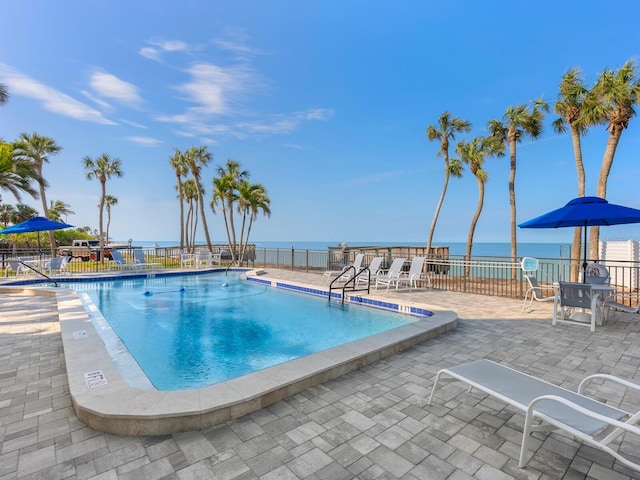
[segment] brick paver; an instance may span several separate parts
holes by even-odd
[[[0,294],[0,479],[98,478],[165,479],[351,479],[533,479],[640,479],[640,473],[628,470],[606,455],[561,434],[534,434],[537,451],[525,470],[517,467],[523,417],[500,402],[452,383],[440,390],[433,406],[425,405],[436,371],[445,367],[478,358],[488,358],[574,390],[583,376],[597,372],[612,373],[640,383],[640,320],[637,315],[617,313],[593,334],[586,328],[550,325],[551,306],[536,303],[534,312],[520,315],[521,301],[500,298],[421,290],[390,292],[389,297],[400,296],[455,309],[461,318],[457,330],[301,393],[230,423],[205,430],[158,437],[124,437],[93,431],[78,421],[71,410],[60,334],[53,298]],[[272,275],[291,276],[320,285],[320,277],[271,271]],[[639,410],[639,396],[627,395],[621,407]],[[613,402],[619,397],[619,389],[607,388],[601,398]],[[623,449],[638,455],[640,445],[624,438]]]

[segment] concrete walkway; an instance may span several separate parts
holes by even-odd
[[[411,292],[403,289],[388,296],[408,296],[458,312],[461,321],[455,331],[294,396],[228,424],[205,430],[157,437],[124,437],[95,432],[78,421],[72,412],[54,298],[0,294],[0,479],[45,479],[64,478],[131,479],[431,479],[619,479],[640,478],[640,474],[614,463],[611,457],[560,434],[535,434],[539,447],[526,469],[516,466],[524,417],[497,401],[453,384],[442,389],[433,406],[425,405],[435,373],[442,367],[485,357],[574,390],[583,376],[597,372],[611,373],[640,383],[640,320],[637,315],[616,314],[593,334],[586,328],[550,325],[551,304],[534,304],[534,312],[520,315],[521,301],[502,298],[423,290]],[[267,275],[321,285],[320,276],[272,270]],[[623,408],[640,409],[640,398],[632,395],[624,398]],[[640,445],[624,438],[623,448],[638,455]],[[603,397],[617,405],[618,391],[607,389]]]

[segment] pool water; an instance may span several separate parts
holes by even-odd
[[[70,287],[89,296],[157,390],[173,390],[199,388],[243,375],[413,322],[417,318],[367,307],[329,302],[324,298],[295,293],[246,281],[238,274],[215,273],[211,274],[73,283]]]

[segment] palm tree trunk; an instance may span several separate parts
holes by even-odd
[[[449,177],[450,175],[448,167],[449,163],[447,158],[445,161],[445,177],[444,182],[439,200],[437,204],[436,208],[430,229],[427,245],[426,253],[429,255],[431,251],[432,242],[435,229],[436,225],[439,215],[445,196],[447,190]]]
[[[185,241],[185,230],[184,207],[184,202],[182,186],[181,175],[177,174],[177,178],[178,192],[180,207],[180,247],[181,251],[184,247]]]
[[[203,195],[198,186],[198,196],[199,200],[200,212],[202,218],[204,231],[208,249],[211,253],[212,247],[208,227],[206,220]]]
[[[99,214],[99,258],[102,264],[104,263],[104,259],[102,254],[104,250],[103,224],[103,216],[105,200],[106,192],[106,180],[102,181],[101,179],[101,194]]]
[[[236,234],[235,230],[233,210],[233,205],[230,199],[228,201],[228,213],[230,230],[232,243],[231,253],[232,255],[232,263],[236,262],[235,254],[237,242]]]
[[[484,183],[478,179],[478,204],[471,223],[467,242],[465,260],[465,277],[469,277],[470,273],[470,265],[473,241],[473,238],[476,226],[483,207],[484,191]]]
[[[598,181],[598,196],[602,198],[606,198],[607,184],[608,177],[610,173],[617,146],[623,130],[622,128],[612,128],[612,132],[610,133],[605,151]],[[599,227],[590,227],[590,239],[589,244],[590,254],[590,258],[596,262],[599,258]]]
[[[571,133],[578,183],[578,197],[585,197],[585,173],[582,155],[580,133],[574,125],[571,125]],[[575,282],[579,280],[580,266],[582,255],[581,251],[582,249],[582,228],[577,226],[574,230],[574,236],[572,245],[571,256],[570,279]],[[573,263],[573,259],[577,259],[577,263]]]
[[[42,202],[43,210],[43,216],[49,220],[49,213],[47,203],[46,194],[43,182],[42,175],[42,163],[36,163],[36,168],[39,179],[39,189],[40,197]],[[51,255],[53,258],[56,254],[56,248],[54,232],[49,229],[48,234],[50,245],[50,249]]]
[[[517,262],[517,243],[516,220],[516,204],[515,189],[516,167],[516,143],[515,139],[510,139],[510,165],[509,188],[510,215],[511,219],[510,229],[511,241],[511,261],[514,266]],[[517,276],[517,269],[513,266],[511,276],[512,280],[516,280]]]

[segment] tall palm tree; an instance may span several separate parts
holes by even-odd
[[[511,256],[512,264],[517,264],[516,202],[515,187],[517,153],[516,146],[524,137],[538,138],[542,132],[544,112],[549,110],[548,104],[542,99],[534,100],[532,109],[526,105],[509,106],[502,117],[502,121],[495,119],[490,120],[488,126],[491,135],[504,145],[508,144],[510,156],[509,194],[510,210]],[[517,269],[512,268],[512,279],[516,279]]]
[[[448,182],[451,175],[457,178],[462,176],[463,167],[459,159],[449,159],[449,142],[455,140],[456,133],[465,132],[469,132],[472,124],[468,121],[457,117],[452,118],[450,113],[445,111],[439,118],[437,126],[429,125],[426,130],[426,134],[429,141],[439,140],[440,144],[440,148],[437,153],[437,156],[443,156],[445,165],[445,176],[443,186],[439,200],[437,204],[431,226],[427,243],[427,255],[431,250],[433,237],[436,225],[448,186]]]
[[[606,199],[608,177],[612,166],[616,150],[622,134],[627,127],[629,122],[636,114],[635,107],[640,101],[640,82],[635,61],[630,59],[620,68],[616,71],[605,69],[599,76],[591,91],[591,103],[587,113],[588,123],[597,124],[605,124],[609,135],[598,179],[597,195]],[[597,260],[599,256],[599,227],[591,227],[589,245],[591,259]]]
[[[8,91],[6,85],[2,84],[0,84],[0,105],[3,105],[7,103],[9,99],[9,96]]]
[[[197,191],[194,179],[187,179],[183,184],[183,194],[188,206],[188,210],[185,223],[185,245],[189,252],[193,252],[194,247],[198,221],[198,214]],[[194,206],[194,201],[195,203],[195,209]]]
[[[102,263],[104,260],[103,254],[104,248],[103,215],[106,198],[106,184],[107,180],[113,177],[121,177],[123,174],[121,167],[121,160],[117,158],[113,158],[105,153],[95,159],[88,156],[84,157],[83,161],[87,180],[97,179],[100,183],[101,187],[101,193],[99,207],[99,237],[100,257]]]
[[[224,167],[220,165],[217,168],[218,177],[213,179],[214,189],[211,207],[215,212],[215,205],[219,202],[222,204],[223,216],[227,233],[227,237],[232,257],[231,262],[235,262],[237,239],[235,228],[234,216],[235,204],[238,199],[238,190],[241,182],[249,178],[249,172],[245,170],[240,170],[240,165],[236,160],[228,159]]]
[[[32,162],[39,177],[39,192],[43,210],[43,217],[49,218],[48,208],[45,191],[47,186],[43,176],[43,164],[49,162],[49,157],[58,154],[63,149],[52,138],[40,135],[36,133],[29,134],[22,132],[15,144],[15,152],[18,158]],[[51,251],[51,255],[55,257],[55,239],[53,230],[48,230]]]
[[[189,171],[189,167],[186,160],[184,153],[179,150],[180,149],[174,148],[174,153],[170,158],[170,165],[175,171],[177,182],[177,186],[180,209],[180,249],[184,248],[185,239],[184,198],[182,177],[187,175]]]
[[[211,251],[212,247],[208,229],[204,207],[204,190],[202,189],[201,176],[202,168],[206,167],[213,156],[208,150],[206,146],[195,147],[195,146],[189,149],[185,154],[186,161],[195,182],[198,203],[200,210],[200,214],[202,218],[204,232],[207,244],[208,250]]]
[[[483,168],[486,158],[492,156],[503,156],[503,144],[497,139],[493,137],[476,137],[470,142],[459,142],[456,148],[456,152],[460,157],[462,162],[468,164],[471,172],[476,177],[478,188],[478,203],[470,226],[466,248],[465,261],[465,276],[469,275],[474,232],[479,218],[483,208],[485,189],[485,185],[488,179],[488,173]]]
[[[106,241],[109,242],[109,233],[111,218],[111,206],[118,204],[118,198],[114,196],[106,194],[105,197],[105,206],[107,213],[107,220],[106,237]]]
[[[39,177],[32,163],[23,159],[17,157],[15,154],[14,144],[4,142],[0,140],[0,189],[9,191],[15,197],[17,201],[21,201],[21,193],[26,193],[37,199],[39,193],[33,188],[32,181],[34,180],[38,181]]]
[[[53,199],[50,203],[48,211],[49,214],[48,218],[52,220],[62,222],[64,216],[66,222],[66,216],[76,213],[70,209],[70,205],[60,200],[53,201]]]
[[[239,260],[240,266],[244,260],[246,250],[248,243],[253,222],[257,219],[257,215],[261,210],[264,215],[269,217],[271,213],[270,208],[270,199],[264,186],[260,184],[252,184],[246,179],[240,183],[238,190],[238,212],[242,214],[242,226],[240,234]],[[247,216],[249,221],[247,228],[246,237],[244,237],[244,230]]]
[[[571,136],[578,183],[578,197],[585,197],[585,172],[581,147],[581,136],[586,135],[588,126],[585,121],[583,112],[588,90],[585,86],[579,68],[573,67],[564,74],[559,85],[558,99],[555,104],[554,112],[560,116],[552,123],[555,132],[564,133],[568,126]],[[572,259],[581,259],[582,227],[575,227],[571,255]],[[571,280],[577,281],[580,269],[579,262],[571,265]]]

